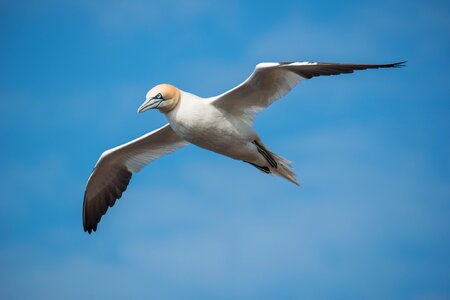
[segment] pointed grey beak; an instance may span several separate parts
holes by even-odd
[[[158,108],[159,104],[163,101],[160,99],[149,99],[145,101],[144,102],[138,109],[137,112],[140,113],[141,113],[149,109],[154,109]]]

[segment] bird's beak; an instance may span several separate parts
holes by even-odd
[[[159,104],[163,101],[160,99],[149,99],[145,101],[144,102],[138,109],[138,113],[141,113],[149,109],[153,109],[158,108]]]

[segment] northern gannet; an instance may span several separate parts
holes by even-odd
[[[169,123],[141,137],[127,143],[103,152],[88,180],[84,197],[83,210],[83,222],[84,230],[90,233],[96,230],[100,219],[122,194],[126,189],[133,173],[139,172],[145,165],[162,156],[172,152],[188,144],[192,144],[247,163],[265,173],[280,176],[299,186],[289,161],[271,152],[264,144],[259,136],[252,127],[255,114],[286,94],[302,80],[323,75],[335,75],[343,73],[351,73],[355,70],[398,67],[403,66],[404,62],[388,64],[349,64],[314,62],[281,62],[277,63],[258,63],[252,74],[244,82],[219,96],[203,98],[181,90],[169,84],[160,84],[151,89],[146,95],[146,101],[138,108],[139,113],[156,108],[166,116]]]

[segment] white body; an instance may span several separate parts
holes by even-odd
[[[186,92],[181,91],[181,96],[178,105],[166,115],[170,125],[177,135],[178,135],[188,142],[198,146],[224,155],[234,159],[250,162],[260,165],[267,164],[258,152],[256,147],[252,142],[258,139],[258,136],[251,126],[238,116],[230,114],[220,109],[213,105],[214,98],[202,98]]]

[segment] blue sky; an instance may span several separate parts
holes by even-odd
[[[2,299],[418,299],[450,299],[450,117],[449,63],[450,43],[450,5],[445,1],[220,1],[81,1],[17,1],[0,3],[0,133],[2,138],[0,180],[0,295]],[[409,60],[406,69],[362,71],[354,74],[319,78],[301,83],[294,91],[258,116],[255,127],[271,150],[292,160],[302,186],[298,187],[282,179],[270,177],[245,164],[190,146],[157,161],[135,176],[123,198],[104,216],[97,233],[90,236],[82,231],[81,210],[85,184],[91,170],[103,150],[128,141],[164,124],[166,119],[156,112],[135,114],[147,90],[157,83],[167,82],[201,96],[214,96],[245,80],[257,62],[294,60],[381,63]]]

